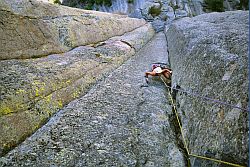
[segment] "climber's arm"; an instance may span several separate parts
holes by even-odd
[[[148,75],[154,76],[158,76],[159,75],[155,72],[154,71],[150,72],[146,72],[145,75],[146,82],[148,83]]]

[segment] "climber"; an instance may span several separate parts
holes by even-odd
[[[148,83],[148,75],[155,76],[159,76],[161,75],[165,77],[165,79],[171,79],[172,71],[170,68],[169,69],[165,63],[155,63],[153,64],[152,65],[152,70],[150,72],[146,72],[145,75],[146,82]]]

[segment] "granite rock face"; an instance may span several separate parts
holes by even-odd
[[[175,22],[168,28],[166,33],[168,42],[170,61],[173,71],[172,84],[178,86],[182,89],[190,91],[208,97],[226,102],[242,108],[247,109],[248,97],[248,66],[247,62],[248,48],[248,27],[248,12],[239,11],[231,12],[205,14],[190,18],[184,18]],[[207,101],[184,93],[178,92],[176,97],[177,109],[180,116],[182,124],[190,152],[198,155],[211,157],[238,164],[247,165],[248,161],[248,134],[249,130],[248,123],[248,115],[247,111]],[[219,166],[219,164],[207,161],[202,161],[199,159],[191,158],[192,164],[196,166]]]
[[[83,96],[71,102],[50,119],[50,121],[16,148],[0,159],[0,166],[8,167],[31,166],[41,167],[54,166],[66,167],[70,166],[83,167],[81,166],[100,167],[120,166],[143,167],[181,167],[185,166],[185,158],[182,153],[175,138],[174,131],[169,120],[172,114],[172,107],[168,105],[165,86],[158,78],[150,78],[150,83],[148,87],[142,87],[144,80],[143,74],[150,66],[151,62],[166,62],[167,58],[167,54],[166,39],[164,33],[158,33],[152,40],[133,57],[127,61],[117,69],[112,71],[105,79],[99,82]],[[133,75],[130,74],[133,70]]]
[[[4,4],[16,9],[19,12],[18,17],[29,12],[29,16],[23,17],[27,22],[23,23],[18,31],[22,37],[10,36],[10,31],[1,31],[6,35],[1,46],[1,58],[10,60],[0,60],[0,128],[0,155],[5,153],[34,132],[43,124],[55,113],[64,106],[74,99],[83,95],[95,83],[120,65],[126,60],[133,55],[153,37],[154,33],[152,26],[139,19],[131,19],[115,15],[95,12],[86,13],[86,11],[64,7],[60,7],[50,4],[46,4],[29,1],[21,1],[26,8],[16,8],[20,4],[11,3],[6,1]],[[45,17],[46,14],[48,18],[52,17],[57,20],[53,24],[57,21],[58,26],[63,24],[65,18],[72,17],[72,21],[80,17],[87,17],[86,21],[88,25],[87,28],[82,19],[78,25],[69,23],[66,28],[71,27],[77,40],[70,40],[76,47],[68,52],[46,55],[51,52],[58,51],[62,52],[71,48],[73,46],[65,47],[60,42],[58,32],[54,31],[52,26],[49,30],[42,23],[40,26],[36,25],[33,17]],[[75,16],[67,15],[58,16],[53,13],[60,10],[64,11],[69,10]],[[5,18],[17,16],[6,9],[0,11],[6,13]],[[40,53],[45,54],[42,58],[22,59],[18,58],[39,57]],[[20,44],[13,48],[7,44],[11,38],[13,45]],[[38,32],[32,32],[31,27],[44,30]],[[35,23],[31,25],[27,24],[31,18]],[[33,10],[25,5],[36,6]],[[31,40],[33,41],[27,45],[23,42]],[[41,38],[37,36],[40,32],[42,33]],[[45,46],[37,41],[44,42]],[[124,34],[121,36],[115,36],[120,34]],[[11,32],[15,30],[10,28]],[[78,46],[84,44],[86,46]]]
[[[126,32],[131,31],[145,24],[145,21],[136,19],[132,19],[125,16],[115,15],[93,11],[89,11],[71,8],[64,6],[53,5],[48,3],[44,3],[36,1],[31,1],[25,0],[21,1],[7,0],[0,1],[0,21],[1,19],[0,30],[0,59],[27,58],[40,57],[45,55],[64,52],[81,45],[85,45],[106,40],[111,37],[124,34]]]
[[[169,24],[174,20],[185,17],[191,17],[199,15],[205,13],[213,12],[214,11],[218,11],[218,7],[221,6],[221,11],[248,10],[248,0],[225,0],[219,6],[218,2],[213,1],[212,3],[206,3],[211,1],[197,0],[135,0],[131,1],[121,0],[111,0],[112,4],[111,6],[99,5],[93,4],[93,10],[98,10],[111,13],[127,14],[131,17],[138,18],[143,18],[149,22],[152,22],[154,29],[158,32],[163,30],[162,26]],[[73,6],[79,8],[85,8],[87,4],[83,1],[79,0],[63,0],[63,4],[69,6]],[[151,14],[150,9],[153,7],[155,11],[161,14]]]
[[[152,22],[154,29],[158,32],[164,30],[164,25],[171,23],[174,19],[178,19],[184,17],[189,17],[200,14],[204,13],[203,10],[203,0],[134,0],[129,2],[125,0],[112,0],[112,6],[98,5],[93,5],[93,10],[98,10],[106,12],[124,14],[134,18],[143,18],[149,22]],[[71,7],[74,3],[76,8],[84,8],[84,2],[79,0],[63,0],[63,4]]]

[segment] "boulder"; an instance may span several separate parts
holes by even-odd
[[[136,18],[143,18],[142,14],[140,9],[136,9],[133,13],[129,14],[129,17]]]
[[[154,20],[152,23],[152,25],[156,32],[158,32],[163,31],[165,26],[165,22],[163,20],[157,19],[158,20]]]
[[[225,102],[241,108],[235,108],[217,103],[184,93],[178,92],[176,96],[177,109],[180,116],[184,134],[185,135],[189,150],[193,154],[219,159],[229,162],[247,166],[248,158],[248,134],[249,130],[248,123],[248,112],[243,109],[247,109],[248,97],[248,45],[249,25],[248,12],[240,11],[231,12],[204,14],[191,18],[185,18],[175,21],[168,29],[166,33],[167,37],[171,67],[173,71],[172,82],[172,86],[177,86],[184,90]],[[215,162],[202,160],[191,157],[192,165],[201,166],[218,166]]]
[[[33,25],[22,23],[20,34],[23,30],[22,38],[17,38],[13,37],[13,44],[18,43],[22,43],[31,39],[34,41],[22,49],[18,44],[12,51],[7,47],[1,47],[2,58],[7,60],[0,60],[0,132],[0,155],[3,155],[18,144],[44,124],[51,116],[68,103],[86,93],[92,85],[107,75],[130,57],[152,38],[154,31],[151,25],[137,19],[132,19],[122,16],[89,11],[88,15],[85,11],[77,9],[65,8],[72,12],[71,14],[75,15],[82,13],[81,17],[86,17],[85,23],[82,19],[77,21],[81,22],[76,26],[73,22],[69,22],[66,27],[72,28],[75,32],[75,40],[71,40],[77,47],[67,52],[45,55],[51,52],[35,41],[43,39],[47,46],[53,49],[58,49],[62,52],[69,49],[71,47],[63,47],[59,42],[56,46],[52,44],[58,42],[57,34],[50,34],[52,30],[45,28],[41,23],[41,27],[35,25],[36,20]],[[56,24],[60,25],[70,17],[74,17],[71,21],[78,18],[71,15],[53,16],[54,9],[65,9],[54,5],[34,2],[36,8],[29,11],[30,16],[25,16],[27,19],[35,17],[42,17],[44,10],[51,16],[45,16],[56,18]],[[39,29],[43,29],[43,38],[35,38],[37,34],[28,29],[33,26]],[[20,58],[26,58],[21,54],[25,52],[27,57],[38,57],[39,53],[46,54],[42,57],[29,59],[18,59]],[[6,17],[12,17],[13,13],[7,10],[0,10],[6,12]],[[9,37],[7,32],[3,41],[6,45]],[[19,13],[28,12],[21,8],[17,8]],[[84,46],[78,46],[83,40]],[[12,3],[12,8],[15,8],[16,3]],[[124,33],[119,37],[116,35]],[[28,5],[34,1],[29,1]],[[65,40],[72,37],[67,38],[65,35]],[[48,38],[45,37],[47,33]],[[33,53],[34,48],[36,49]]]
[[[143,17],[144,15],[144,19],[149,20],[153,20],[156,15],[154,15],[154,11],[157,11],[158,13],[158,10],[161,10],[161,4],[159,3],[150,2],[146,2],[142,8],[141,12],[142,14]],[[150,13],[151,12],[153,13]]]
[[[175,19],[183,18],[184,17],[188,17],[188,12],[184,10],[176,9],[175,12]]]
[[[1,19],[0,30],[0,60],[6,59],[23,58],[28,58],[41,57],[50,54],[61,53],[81,45],[85,45],[106,40],[111,37],[121,35],[126,32],[131,31],[147,23],[144,20],[132,19],[124,15],[115,15],[107,13],[70,8],[71,7],[62,6],[30,0],[17,1],[11,0],[4,0],[0,2],[0,21]]]
[[[154,33],[153,27],[149,24],[146,25],[141,27],[134,30],[135,31],[129,32],[127,33],[122,36],[115,37],[109,38],[111,39],[106,42],[112,41],[110,42],[116,41],[120,41],[124,43],[129,45],[132,48],[136,50],[134,51],[139,51],[145,43],[146,42],[151,38]]]
[[[173,11],[169,12],[167,14],[167,22],[168,24],[172,22],[175,18],[175,12]]]
[[[192,12],[190,13],[194,16],[196,16],[204,13],[203,8],[204,4],[203,0],[193,0],[189,2],[188,5]]]

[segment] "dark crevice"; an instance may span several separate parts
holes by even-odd
[[[181,130],[179,126],[179,125],[175,112],[173,105],[172,107],[172,113],[170,114],[168,114],[168,118],[170,126],[170,128],[171,128],[175,138],[175,142],[180,151],[183,155],[185,163],[185,166],[190,167],[191,165],[188,153],[185,147],[182,137]],[[172,104],[172,100],[171,102],[169,98],[169,104],[174,105],[176,105],[175,106],[177,110],[176,103],[177,105],[176,100],[178,92],[179,91],[174,89],[168,88],[168,90],[166,90],[171,92],[171,97],[173,101],[174,104]],[[168,62],[169,63],[171,70],[171,63],[169,55],[169,50],[167,46],[167,50]],[[173,87],[180,89],[180,87],[181,86],[177,85]],[[178,116],[181,125],[182,127],[182,123],[180,117]],[[165,33],[167,44],[168,47],[168,40],[166,35]],[[172,80],[171,82],[168,86],[172,87]]]
[[[168,39],[166,35],[166,32],[165,34],[167,46],[167,51],[168,63],[171,68],[171,62],[170,61],[169,54],[168,43]]]
[[[191,166],[190,163],[189,156],[184,144],[182,137],[181,130],[178,122],[177,117],[175,113],[174,107],[172,105],[172,113],[170,114],[168,114],[169,124],[170,122],[170,128],[171,128],[175,138],[175,142],[179,149],[182,153],[184,157],[185,164],[187,167]],[[171,94],[175,107],[176,105],[176,97],[178,93],[178,91],[176,90],[172,90]],[[182,123],[180,118],[178,115],[178,118],[180,122],[180,123],[182,127]],[[178,89],[179,88],[181,87],[177,85]],[[171,89],[168,89],[168,91],[171,91]],[[171,102],[170,103],[171,105]]]
[[[131,48],[135,49],[130,43],[126,41],[120,40],[121,42],[127,45]]]

